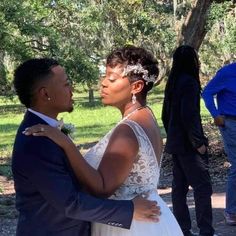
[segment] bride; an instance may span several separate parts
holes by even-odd
[[[162,213],[159,222],[142,222],[133,220],[130,230],[119,228],[116,224],[110,225],[106,225],[98,223],[92,223],[92,236],[143,236],[147,234],[150,236],[181,236],[183,234],[176,220],[168,207],[158,194],[157,187],[159,179],[162,149],[162,142],[158,125],[154,116],[150,108],[146,106],[146,101],[147,93],[152,87],[157,78],[159,73],[156,60],[151,53],[142,48],[131,46],[126,46],[115,50],[108,55],[106,63],[106,74],[101,83],[101,96],[103,104],[113,106],[119,109],[122,115],[122,120],[100,140],[95,146],[91,148],[83,158],[71,140],[56,128],[44,125],[38,125],[27,129],[27,134],[33,134],[36,136],[47,136],[63,148],[67,156],[75,174],[80,182],[84,184],[89,192],[97,196],[126,200],[131,199],[138,195],[146,195],[149,199],[158,201]]]

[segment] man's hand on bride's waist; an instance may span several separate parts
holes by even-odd
[[[160,207],[159,207],[157,202],[148,200],[146,198],[139,196],[132,200],[134,205],[134,213],[133,218],[136,220],[140,221],[153,222],[157,222],[159,221],[159,217],[161,214]]]

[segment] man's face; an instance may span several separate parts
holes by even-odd
[[[53,72],[53,76],[51,77],[47,87],[48,95],[50,99],[48,104],[50,105],[50,109],[56,114],[63,112],[70,112],[73,110],[72,89],[71,85],[65,72],[64,68],[59,65],[54,67],[50,70]]]

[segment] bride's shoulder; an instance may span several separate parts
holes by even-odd
[[[122,122],[124,123],[121,123],[130,129],[134,132],[136,136],[140,134],[141,133],[145,132],[143,127],[141,123],[142,122],[137,121],[139,120],[128,119]]]
[[[118,124],[113,131],[112,134],[113,137],[117,137],[117,136],[125,138],[136,138],[136,134],[134,130],[134,124],[131,123],[133,122],[126,120],[128,121],[123,121],[123,122]]]
[[[113,137],[118,137],[125,139],[131,139],[140,145],[140,136],[143,136],[144,131],[145,132],[141,125],[136,121],[134,120],[128,119],[117,125],[113,133]]]

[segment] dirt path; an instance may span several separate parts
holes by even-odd
[[[227,164],[225,156],[222,150],[223,147],[221,142],[217,141],[212,144],[209,149],[210,153],[210,169],[209,169],[213,185],[213,191],[214,193],[212,197],[214,223],[214,227],[218,236],[236,236],[236,226],[227,226],[224,221],[223,212],[225,205],[225,183],[227,168],[228,164]],[[15,196],[14,192],[13,181],[9,180],[5,177],[0,175],[0,189],[3,188],[3,192],[0,192],[0,236],[11,236],[15,235],[16,224],[17,220],[17,212],[15,209]],[[170,191],[171,193],[172,168],[172,164],[171,157],[167,155],[163,158],[160,179],[160,186],[159,193],[170,208],[172,207],[171,202],[171,198]],[[188,197],[188,203],[192,219],[193,227],[194,231],[198,232],[196,225],[194,204],[192,191],[190,190]],[[217,138],[212,140],[218,140]]]
[[[17,216],[18,214],[15,208],[15,199],[14,188],[14,184],[12,180],[7,180],[7,178],[2,176],[0,176],[0,186],[3,190],[2,194],[0,191],[0,235],[3,236],[11,236],[15,235],[16,224],[17,220]]]
[[[213,222],[216,233],[219,236],[236,236],[236,226],[227,226],[225,223],[223,215],[223,211],[225,207],[225,186],[223,185],[216,185],[218,186],[213,186],[214,193],[212,196],[213,216]],[[192,223],[194,232],[198,232],[195,215],[195,210],[193,198],[193,193],[191,189],[188,196],[188,204],[190,211],[190,212],[192,219]],[[171,188],[166,188],[168,189],[159,189],[159,193],[171,209],[172,205],[171,202],[171,198],[170,191],[171,193]]]
[[[14,236],[16,227],[17,217],[17,213],[15,209],[14,193],[13,182],[8,180],[4,177],[0,175],[0,186],[4,186],[4,192],[0,194],[0,236]],[[214,193],[212,197],[213,209],[214,221],[214,225],[216,232],[218,236],[236,236],[236,226],[229,226],[225,225],[223,216],[223,212],[225,201],[225,197],[224,184],[214,186]],[[188,203],[190,208],[190,212],[192,217],[193,227],[196,233],[197,232],[195,216],[193,197],[192,191],[190,189],[190,193],[188,197]],[[167,203],[171,209],[171,195],[170,197],[171,188],[166,188],[164,189],[158,189],[159,193],[162,197]]]

